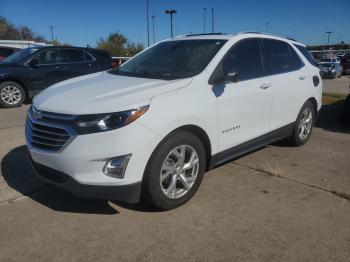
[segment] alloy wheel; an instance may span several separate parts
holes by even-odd
[[[182,197],[190,191],[196,180],[198,174],[199,168],[199,159],[198,154],[194,148],[188,145],[181,145],[171,150],[165,159],[162,165],[160,175],[160,183],[161,189],[163,193],[167,198],[172,199],[178,199]]]
[[[12,85],[7,85],[9,86],[5,86],[1,91],[1,92],[0,96],[2,101],[9,105],[14,105],[18,104],[21,100],[22,94],[21,96],[21,92],[16,86]]]
[[[299,136],[301,140],[305,140],[307,138],[311,131],[312,127],[312,117],[313,117],[311,108],[306,107],[302,113],[299,123],[298,130]]]

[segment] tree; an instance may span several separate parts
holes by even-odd
[[[0,16],[0,39],[9,40],[31,40],[41,42],[45,42],[46,40],[43,36],[36,34],[33,30],[26,26],[16,26],[11,23],[4,17]]]
[[[111,56],[133,56],[139,52],[143,50],[143,48],[144,48],[142,44],[136,44],[132,42],[128,41],[128,39],[122,34],[118,32],[113,32],[107,37],[109,38],[101,38],[97,40],[97,48],[107,51]]]

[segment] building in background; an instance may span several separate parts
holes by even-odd
[[[52,45],[44,42],[40,42],[23,40],[0,40],[0,47],[6,47],[23,49],[23,48],[39,46],[45,46]]]

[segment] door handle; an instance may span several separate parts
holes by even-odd
[[[270,87],[271,87],[271,83],[265,83],[261,85],[260,86],[261,89],[266,89]]]
[[[302,80],[306,79],[306,76],[302,75],[298,77],[300,78],[298,79]]]

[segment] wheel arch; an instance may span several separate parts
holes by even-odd
[[[170,132],[169,135],[174,132],[177,131],[186,131],[193,134],[194,135],[199,138],[203,145],[205,149],[206,157],[206,171],[210,170],[211,166],[211,156],[212,148],[210,139],[208,135],[205,130],[200,127],[199,126],[190,124],[191,125],[185,125],[177,128]]]
[[[318,107],[318,102],[317,101],[314,97],[310,97],[307,101],[309,101],[313,104],[315,112],[315,116],[317,117],[318,109],[317,111]]]

